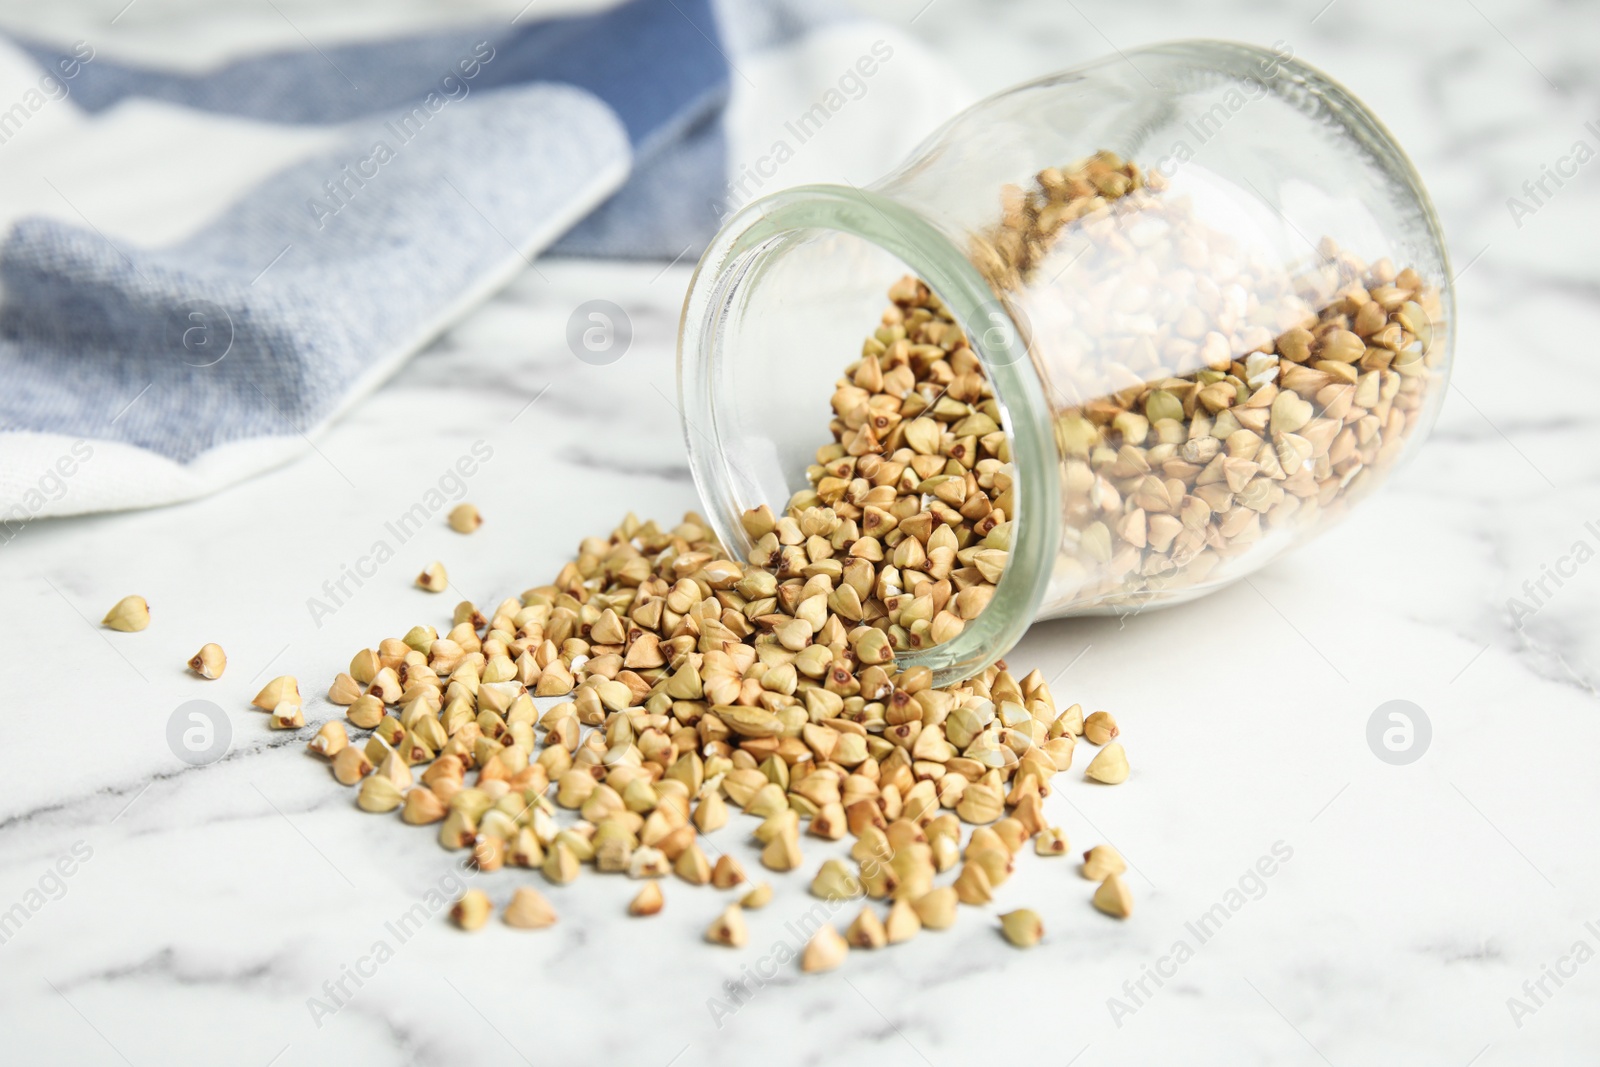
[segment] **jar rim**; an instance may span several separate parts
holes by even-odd
[[[809,232],[844,232],[894,255],[938,296],[964,331],[991,382],[1011,449],[1019,513],[1012,517],[1009,560],[990,602],[956,637],[923,650],[896,652],[898,668],[929,667],[936,687],[952,684],[984,670],[1014,647],[1034,621],[1047,588],[1062,535],[1054,474],[1058,465],[1052,414],[1024,332],[961,250],[935,224],[900,202],[850,185],[813,184],[790,188],[759,198],[736,211],[713,240],[697,266],[684,303],[678,341],[678,385],[681,415],[692,475],[714,531],[726,550],[744,556],[753,544],[737,519],[742,509],[733,491],[731,453],[720,435],[716,406],[716,361],[728,355],[719,342],[734,289],[763,256],[772,254],[783,242]]]

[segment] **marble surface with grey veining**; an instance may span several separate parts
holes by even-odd
[[[551,576],[581,536],[611,528],[623,507],[668,518],[696,505],[674,405],[673,337],[689,266],[540,262],[322,436],[306,459],[210,499],[157,511],[32,524],[0,547],[0,631],[12,672],[0,705],[0,1062],[36,1064],[624,1064],[641,1067],[772,1064],[1436,1064],[1448,1067],[1593,1063],[1600,1052],[1600,700],[1600,380],[1589,368],[1600,327],[1600,162],[1576,163],[1576,142],[1600,149],[1595,4],[1493,0],[1153,3],[872,0],[871,11],[920,35],[981,92],[1150,40],[1199,35],[1285,43],[1366,99],[1408,149],[1438,203],[1459,275],[1459,364],[1440,423],[1417,459],[1337,531],[1221,594],[1165,613],[1038,625],[1009,659],[1057,676],[1057,695],[1118,712],[1135,771],[1126,786],[1095,789],[1069,773],[1046,807],[1080,849],[1107,840],[1127,854],[1137,912],[1124,924],[1099,916],[1068,861],[1025,858],[992,907],[966,910],[957,926],[810,978],[782,964],[813,901],[788,877],[739,952],[699,943],[717,894],[672,883],[659,918],[627,919],[627,880],[592,877],[548,892],[562,918],[551,931],[458,933],[433,909],[462,875],[427,832],[359,813],[295,733],[272,733],[247,702],[266,677],[293,672],[305,682],[313,720],[336,714],[319,694],[354,649],[449,609],[409,585],[420,564],[444,558],[459,595],[489,602]],[[106,26],[125,0],[38,5],[5,0],[0,25],[55,35],[94,32],[154,53],[214,25],[284,42],[446,17],[441,3],[212,5],[142,0]],[[480,440],[493,450],[465,488],[489,520],[470,541],[436,521],[402,542],[387,529]],[[563,342],[570,309],[598,297],[628,309],[635,339],[623,360],[601,368],[576,361]],[[168,719],[195,698],[222,708],[232,736],[225,758],[190,768],[168,747]],[[1420,707],[1432,730],[1422,758],[1393,766],[1368,746],[1373,712],[1395,699]],[[993,916],[1024,904],[1041,912],[1049,934],[1027,954],[1002,943]],[[156,622],[139,635],[110,634],[93,623],[128,592],[149,597]],[[216,683],[187,677],[182,664],[206,640],[225,645],[231,665]],[[383,539],[395,555],[358,584],[343,576]],[[738,821],[712,842],[758,867]],[[501,901],[527,874],[503,871],[475,879]],[[480,14],[521,6],[479,0]]]

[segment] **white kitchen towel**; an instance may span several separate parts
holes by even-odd
[[[693,257],[729,211],[759,195],[806,180],[870,181],[965,101],[958,79],[897,29],[796,0],[635,0],[591,13],[237,58],[208,69],[120,62],[87,43],[0,42],[0,543],[36,517],[169,503],[209,492],[302,454],[315,434],[444,328],[547,250],[563,254],[667,259]],[[789,132],[803,119],[804,143]]]

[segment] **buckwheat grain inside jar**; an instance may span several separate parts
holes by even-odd
[[[986,609],[947,642],[898,651],[900,665],[929,665],[939,684],[974,673],[1005,653],[1036,618],[1131,611],[1188,600],[1241,578],[1329,526],[1381,482],[1427,433],[1444,393],[1452,349],[1453,291],[1440,225],[1414,169],[1381,123],[1340,85],[1281,51],[1217,42],[1179,42],[1132,51],[1017,87],[978,103],[936,132],[901,168],[868,188],[812,184],[753,201],[730,220],[703,257],[690,288],[680,331],[680,389],[691,467],[712,525],[730,551],[751,550],[740,515],[765,503],[780,514],[820,459],[864,447],[848,415],[828,407],[844,369],[866,358],[885,368],[908,363],[937,382],[952,339],[975,354],[991,386],[1003,436],[983,439],[1010,482],[1005,567]],[[908,334],[931,310],[956,322],[936,346]],[[865,446],[888,454],[903,444],[892,428]],[[852,509],[848,490],[817,502]],[[891,312],[883,315],[884,293],[902,276]],[[924,415],[936,396],[906,397]]]

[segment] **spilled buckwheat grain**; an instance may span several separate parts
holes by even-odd
[[[727,889],[747,881],[732,853],[711,865],[696,839],[726,824],[730,804],[749,814],[762,865],[777,872],[807,869],[804,840],[854,838],[849,860],[831,859],[805,876],[815,894],[831,901],[861,896],[896,907],[852,927],[863,945],[903,942],[923,926],[941,930],[955,921],[957,902],[986,903],[1010,874],[1018,854],[1043,830],[1066,846],[1039,809],[1056,773],[1070,766],[1083,719],[1079,706],[1061,712],[1039,671],[1017,679],[1001,663],[957,685],[935,689],[927,668],[897,669],[885,631],[832,610],[845,570],[820,551],[803,566],[774,570],[725,558],[698,516],[669,529],[629,518],[607,538],[588,538],[552,584],[530,589],[486,612],[463,602],[444,634],[424,625],[356,654],[338,686],[354,686],[347,724],[371,731],[365,743],[338,744],[343,732],[324,727],[310,749],[332,758],[339,781],[360,786],[360,808],[440,827],[438,840],[485,870],[538,867],[552,886],[573,883],[587,870]],[[742,910],[729,908],[708,929],[708,941],[736,947],[747,940]],[[812,971],[836,965],[845,941],[833,934],[811,951]],[[539,898],[524,897],[507,912],[513,925],[540,925]],[[821,506],[798,506],[787,519],[798,529],[822,530]],[[260,701],[287,704],[298,688],[286,677],[266,687]],[[457,914],[463,928],[481,928],[484,902],[473,896]],[[641,893],[631,911],[645,916],[660,910],[660,891]],[[770,896],[764,885],[743,895],[752,908]],[[962,819],[985,824],[963,841]],[[875,575],[892,563],[864,560]],[[959,888],[934,884],[947,871]]]
[[[638,916],[661,911],[660,878],[724,890],[747,882],[733,854],[710,863],[697,838],[727,824],[731,804],[750,816],[761,865],[778,873],[806,868],[805,840],[855,838],[847,860],[829,859],[807,877],[812,893],[829,901],[869,898],[846,939],[828,926],[803,953],[803,970],[822,972],[841,964],[850,944],[872,949],[954,924],[959,904],[989,903],[1037,834],[1042,855],[1065,852],[1066,836],[1044,821],[1041,805],[1085,729],[1079,705],[1060,710],[1038,670],[1016,679],[1002,661],[959,684],[935,689],[928,668],[898,669],[895,654],[951,639],[986,606],[1006,565],[1015,505],[1010,450],[989,383],[960,329],[924,284],[906,277],[891,289],[892,304],[833,394],[829,443],[780,518],[764,507],[742,517],[754,545],[746,561],[730,559],[696,514],[669,529],[628,516],[609,536],[587,538],[553,580],[485,610],[464,601],[443,633],[426,624],[358,651],[328,692],[353,728],[371,731],[363,745],[325,727],[310,749],[332,759],[336,780],[359,787],[360,808],[431,826],[443,848],[468,851],[479,869],[538,868],[549,885],[572,884],[586,869],[650,880],[628,910]],[[739,948],[749,938],[743,908],[731,903],[705,930],[708,942]],[[548,902],[527,890],[504,913],[512,925],[536,928],[554,921]],[[453,913],[463,929],[481,929],[492,906],[473,889]],[[261,693],[257,705],[299,704],[294,679],[278,679]],[[772,898],[765,882],[739,898],[753,910]],[[432,565],[418,580],[426,589],[444,589],[443,567]],[[1014,944],[1037,940],[1012,919]]]

